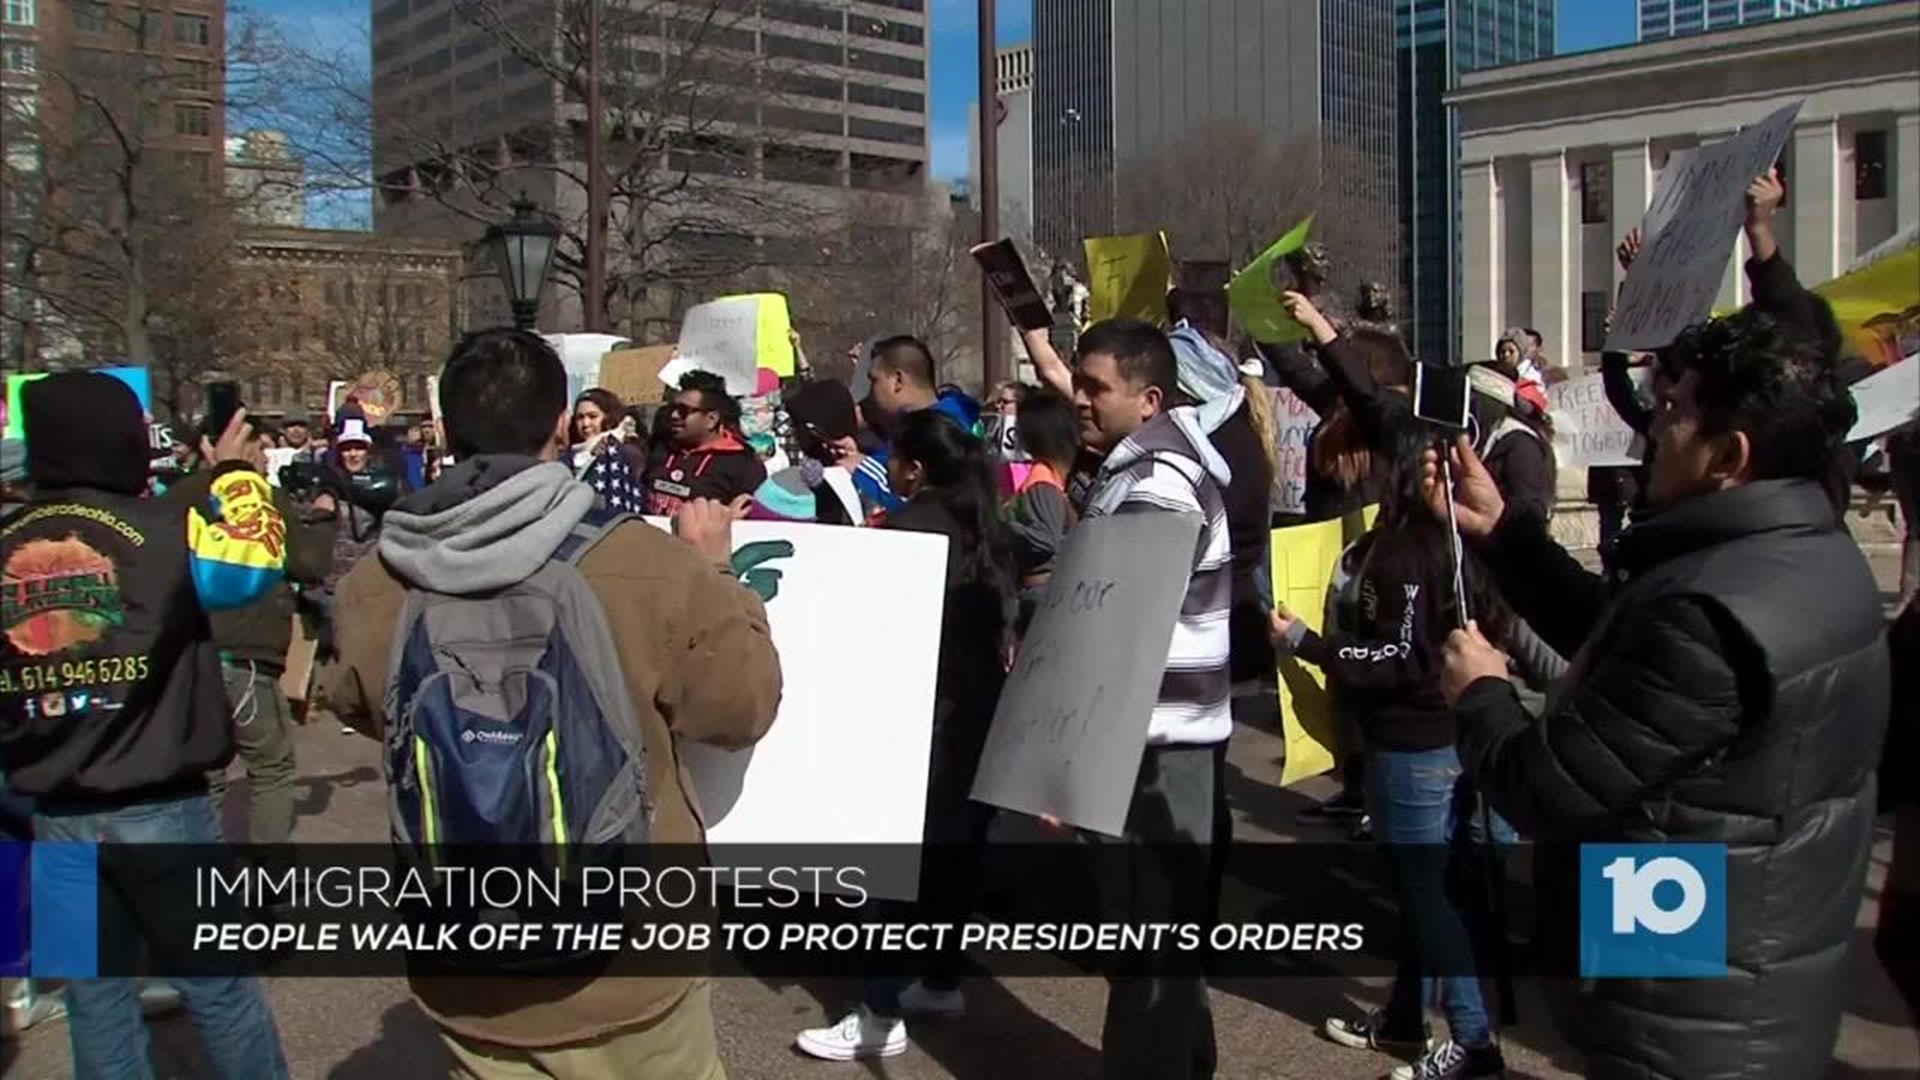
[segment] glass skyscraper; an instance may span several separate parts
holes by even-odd
[[[1642,41],[1702,32],[1756,22],[1830,10],[1860,6],[1877,0],[1638,0],[1638,36]]]
[[[1402,232],[1401,276],[1408,307],[1401,315],[1401,326],[1416,357],[1427,362],[1458,362],[1458,333],[1452,322],[1450,298],[1458,286],[1458,136],[1442,97],[1464,72],[1551,56],[1554,50],[1555,0],[1398,0],[1396,33],[1399,95],[1397,151],[1399,210]]]

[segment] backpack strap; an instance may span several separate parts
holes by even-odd
[[[550,560],[577,567],[587,553],[616,528],[635,516],[629,513],[597,509],[583,518],[570,532],[550,556]]]

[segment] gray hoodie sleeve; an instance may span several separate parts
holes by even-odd
[[[1064,492],[1050,484],[1035,484],[1015,498],[1010,509],[1009,522],[1019,572],[1024,576],[1051,572],[1071,523],[1071,509]]]

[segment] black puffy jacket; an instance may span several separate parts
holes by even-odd
[[[1486,678],[1470,687],[1457,706],[1462,764],[1500,812],[1543,844],[1535,867],[1546,948],[1565,944],[1579,900],[1565,863],[1578,843],[1686,841],[1727,844],[1727,978],[1707,980],[1600,979],[1587,986],[1572,1039],[1587,1053],[1588,1076],[1645,1078],[1818,1077],[1827,1070],[1842,1010],[1847,952],[1859,910],[1874,825],[1875,770],[1889,709],[1889,667],[1879,598],[1870,571],[1821,486],[1809,481],[1763,481],[1693,499],[1632,526],[1620,536],[1611,586],[1578,566],[1531,518],[1504,520],[1486,551],[1504,593],[1550,644],[1575,659],[1538,721],[1529,721],[1506,683]]]

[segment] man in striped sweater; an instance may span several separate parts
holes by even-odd
[[[1129,922],[1208,922],[1210,883],[1207,854],[1216,815],[1216,747],[1231,735],[1229,662],[1231,589],[1230,545],[1223,492],[1230,480],[1229,466],[1214,450],[1194,409],[1179,395],[1175,355],[1165,335],[1150,323],[1112,319],[1095,325],[1081,338],[1073,382],[1082,441],[1105,458],[1084,512],[1087,517],[1156,513],[1198,513],[1206,521],[1193,553],[1185,596],[1173,635],[1122,842],[1129,847],[1125,883],[1117,883],[1110,917]],[[1213,1027],[1203,978],[1168,974],[1164,956],[1139,957],[1111,983],[1103,1039],[1105,1077],[1181,1078],[1211,1076],[1214,1053]]]

